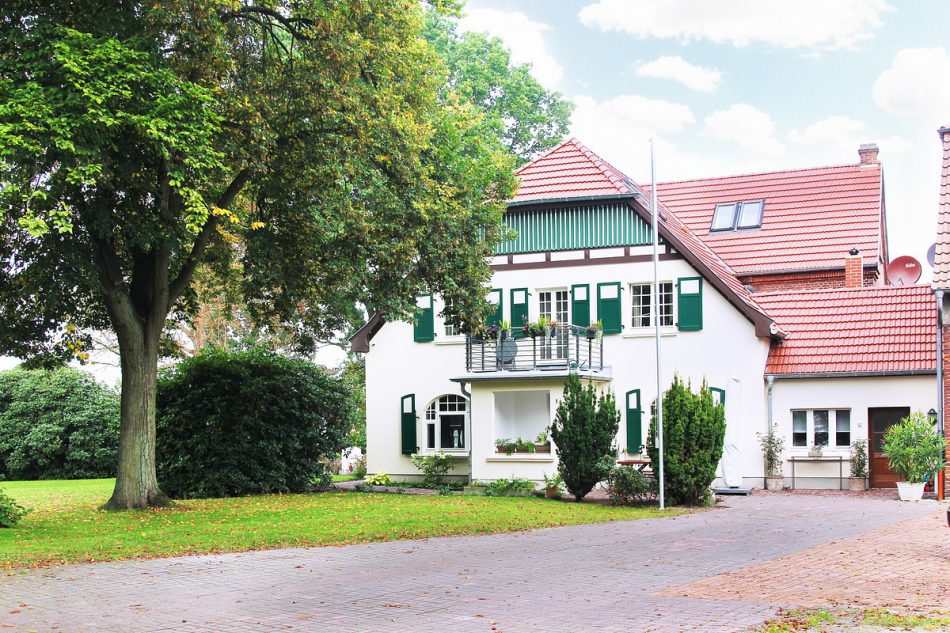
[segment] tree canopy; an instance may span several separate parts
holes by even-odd
[[[453,93],[473,104],[485,114],[492,128],[507,149],[523,164],[555,145],[567,134],[573,105],[558,93],[542,86],[532,74],[530,65],[513,63],[509,52],[500,39],[474,32],[459,33],[455,16],[433,11],[428,13],[424,34],[426,38],[445,61],[449,71],[449,77],[442,89],[444,93]]]
[[[486,259],[503,233],[501,213],[513,189],[512,160],[475,106],[442,90],[446,70],[422,35],[426,9],[414,0],[253,0],[93,2],[10,0],[0,10],[0,352],[24,357],[49,350],[70,355],[82,346],[76,332],[109,327],[118,337],[122,369],[122,417],[114,507],[139,507],[164,500],[154,474],[155,390],[160,337],[170,314],[194,310],[193,275],[199,264],[226,269],[240,259],[241,291],[253,320],[295,319],[298,328],[317,340],[358,321],[360,303],[395,319],[412,313],[415,296],[426,290],[444,295],[458,321],[474,322],[484,305],[483,293],[474,291],[490,277]],[[428,9],[441,14],[443,2]]]

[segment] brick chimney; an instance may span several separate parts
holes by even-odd
[[[878,164],[878,157],[879,149],[877,144],[872,143],[870,144],[861,144],[858,151],[861,165],[869,165]]]
[[[845,259],[845,287],[850,288],[859,288],[863,286],[863,259],[858,249],[852,247]]]

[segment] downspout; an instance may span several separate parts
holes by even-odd
[[[469,445],[470,443],[468,460],[469,468],[469,478],[468,483],[471,484],[473,480],[472,475],[473,470],[472,451],[472,444],[474,443],[472,439],[471,418],[471,392],[466,387],[466,382],[459,382],[461,393],[465,396],[469,404],[468,408],[469,428]]]
[[[766,434],[771,433],[773,426],[773,397],[774,375],[766,375],[767,385],[767,425]],[[764,478],[763,484],[763,488],[767,488],[767,482]],[[769,474],[766,471],[766,476]]]
[[[944,357],[943,346],[942,326],[943,290],[936,290],[937,328],[936,336],[937,340],[937,358],[936,362],[938,394],[937,415],[938,432],[940,437],[945,437],[944,414],[944,404],[945,400],[944,387],[943,364]],[[945,481],[945,469],[935,475],[935,486],[938,500],[942,501],[944,497]]]

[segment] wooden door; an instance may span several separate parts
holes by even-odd
[[[897,476],[891,469],[887,458],[882,451],[883,437],[888,428],[910,414],[910,407],[890,407],[886,408],[869,408],[868,413],[868,426],[869,482],[871,488],[891,488],[896,487]]]

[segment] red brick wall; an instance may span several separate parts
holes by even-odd
[[[802,290],[840,288],[845,286],[845,271],[843,269],[834,271],[764,275],[742,277],[742,282],[753,286],[757,292],[769,292],[787,290]],[[870,269],[864,269],[864,286],[873,286],[878,284],[878,274],[876,270]]]

